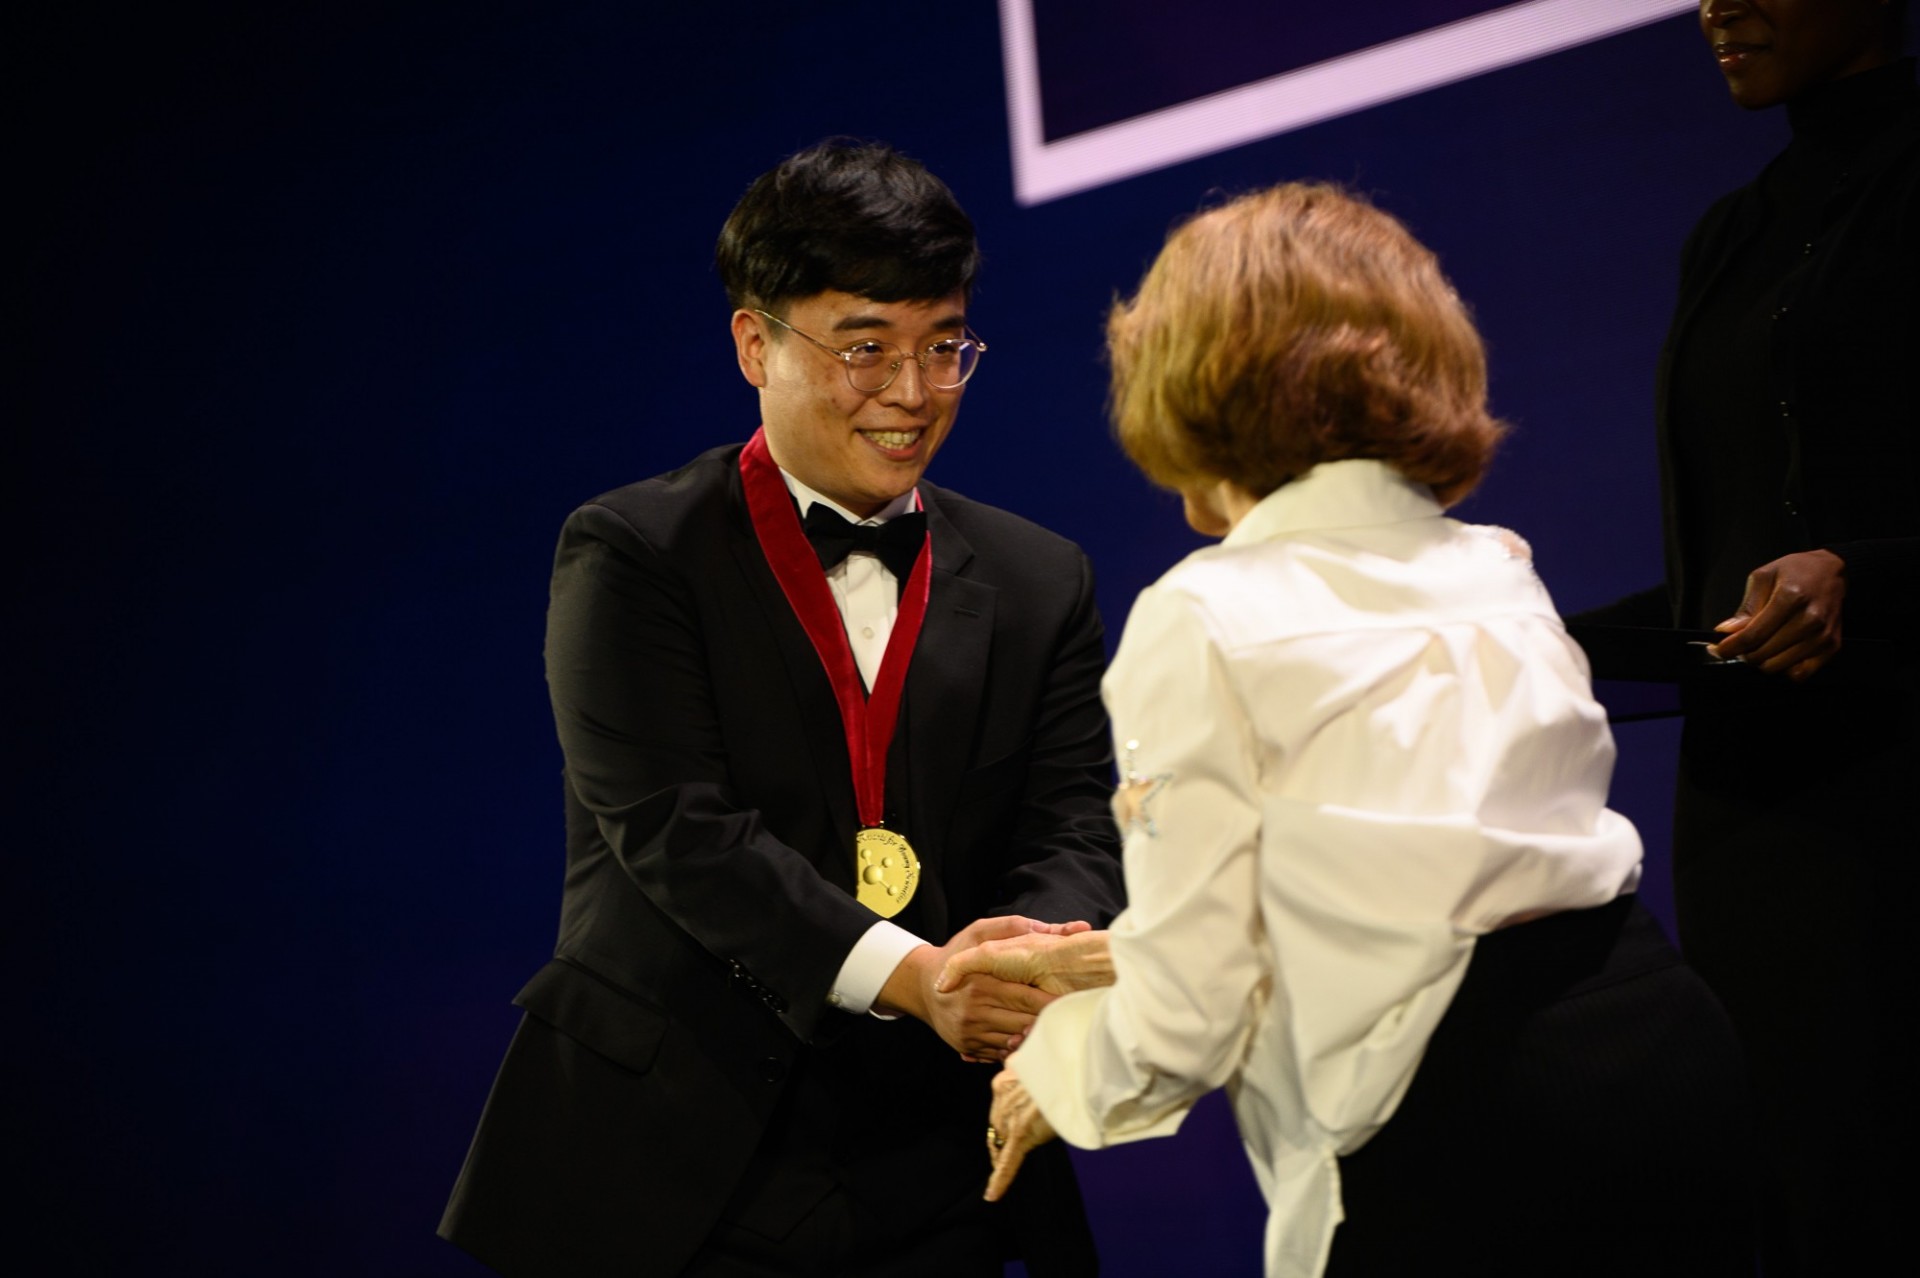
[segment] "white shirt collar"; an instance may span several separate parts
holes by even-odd
[[[1224,546],[1246,545],[1303,530],[1369,526],[1439,517],[1444,513],[1427,486],[1407,479],[1385,462],[1368,459],[1352,459],[1322,463],[1262,499],[1221,541]]]
[[[804,520],[810,507],[817,502],[823,504],[852,524],[882,525],[897,516],[919,508],[917,488],[893,500],[872,516],[864,518],[856,515],[812,488],[782,468],[780,473],[790,492],[798,502],[800,518]]]

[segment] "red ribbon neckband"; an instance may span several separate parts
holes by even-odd
[[[759,543],[791,608],[808,635],[830,681],[842,719],[852,773],[858,817],[864,828],[883,824],[887,756],[896,725],[907,670],[925,617],[930,591],[930,532],[926,535],[910,572],[874,687],[866,692],[846,634],[845,624],[795,510],[793,500],[768,449],[761,428],[740,453],[740,467],[748,511]]]

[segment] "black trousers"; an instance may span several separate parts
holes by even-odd
[[[1004,1270],[1002,1234],[983,1209],[987,1206],[976,1192],[952,1203],[938,1218],[906,1239],[892,1238],[881,1219],[844,1191],[836,1190],[816,1204],[790,1232],[777,1240],[730,1222],[722,1222],[683,1272],[683,1278],[798,1278],[817,1274],[821,1278],[999,1278]]]
[[[1561,914],[1482,937],[1466,976],[1397,1112],[1371,1142],[1339,1163],[1346,1220],[1335,1233],[1328,1273],[1333,1278],[1407,1276],[1672,1275],[1676,1278],[1753,1278],[1752,1142],[1744,1071],[1733,1032],[1715,998],[1669,946],[1656,923],[1629,896],[1599,909]]]
[[[1752,1073],[1761,1143],[1765,1273],[1771,1278],[1857,1275],[1882,1271],[1885,1256],[1913,1253],[1907,1222],[1920,1181],[1914,1160],[1917,1112],[1909,1038],[1917,966],[1911,917],[1920,888],[1920,836],[1915,836],[1914,799],[1920,779],[1920,680],[1910,671],[1870,684],[1800,687],[1761,678],[1689,687],[1675,810],[1674,874],[1680,941],[1689,962],[1722,1000],[1735,1026]]]
[[[960,1080],[972,1085],[959,1104],[925,1105],[880,1122],[875,1106],[863,1104],[853,1067],[830,1052],[803,1052],[746,1173],[683,1278],[1000,1278],[1007,1260],[1021,1258],[1034,1278],[1094,1278],[1097,1256],[1066,1149],[1057,1142],[1033,1152],[1008,1198],[993,1205],[982,1200],[990,1166],[984,1139],[992,1069],[963,1062],[945,1048],[917,1075],[924,1091],[945,1097]],[[915,1025],[889,1026],[859,1022],[857,1032],[931,1033]],[[941,1086],[940,1070],[953,1074]]]

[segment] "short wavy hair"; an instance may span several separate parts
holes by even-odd
[[[1485,349],[1465,307],[1430,252],[1394,218],[1333,185],[1292,183],[1254,192],[1197,215],[1174,230],[1132,300],[1117,301],[1108,319],[1112,417],[1120,444],[1151,481],[1174,491],[1225,478],[1261,498],[1324,461],[1365,458],[1386,462],[1451,505],[1478,483],[1505,428],[1487,413]]]

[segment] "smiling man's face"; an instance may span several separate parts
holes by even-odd
[[[923,371],[912,358],[905,360],[888,388],[867,394],[852,388],[841,360],[798,335],[803,332],[837,351],[863,340],[887,341],[906,351],[921,351],[934,342],[965,335],[965,298],[959,293],[933,301],[877,302],[857,295],[831,290],[771,310],[799,333],[787,332],[748,309],[734,312],[733,331],[741,372],[758,388],[767,443],[775,462],[803,483],[857,515],[868,516],[914,487],[951,429],[965,387],[942,391],[927,386]]]

